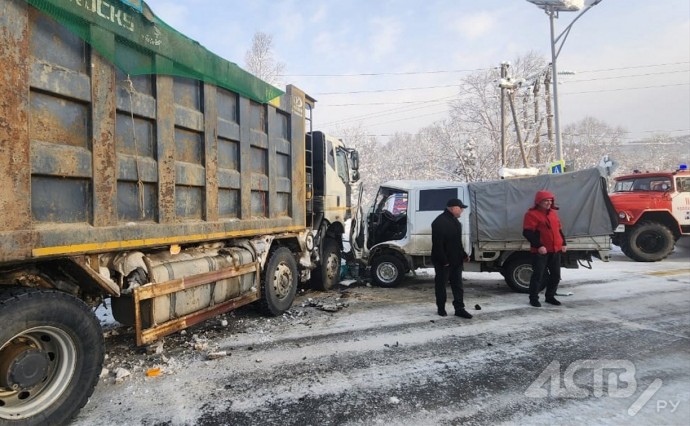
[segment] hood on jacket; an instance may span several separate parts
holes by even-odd
[[[555,210],[559,210],[555,203],[555,195],[551,192],[545,190],[541,190],[536,193],[534,201],[536,207],[536,205],[537,205],[542,201],[546,199],[552,199],[553,201],[551,208]]]

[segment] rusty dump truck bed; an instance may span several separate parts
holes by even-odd
[[[286,94],[267,104],[198,79],[159,74],[128,76],[82,39],[49,16],[22,0],[2,0],[0,10],[0,221],[0,265],[46,257],[158,246],[305,229],[305,118],[310,114],[310,100],[301,90],[289,85]],[[101,45],[113,45],[113,51],[146,62],[174,61],[153,48],[137,46],[106,26],[93,25],[100,19],[113,18],[84,9],[74,25],[82,25],[96,35]],[[82,2],[62,2],[74,8]]]

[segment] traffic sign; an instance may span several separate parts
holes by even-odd
[[[550,164],[549,173],[553,174],[557,174],[564,173],[565,167],[565,161],[563,160],[559,160]]]

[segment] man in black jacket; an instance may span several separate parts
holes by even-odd
[[[448,200],[446,209],[432,222],[432,251],[431,256],[435,271],[435,295],[439,316],[446,316],[445,304],[447,299],[446,284],[449,283],[453,294],[453,305],[455,309],[455,315],[464,318],[473,318],[464,308],[462,281],[462,268],[463,260],[467,256],[462,243],[462,227],[458,219],[466,207],[461,200],[454,198]]]

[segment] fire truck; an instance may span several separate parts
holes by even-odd
[[[635,261],[648,262],[660,261],[665,258],[673,251],[675,243],[682,235],[690,235],[690,172],[683,163],[676,171],[658,172],[637,172],[615,178],[615,185],[610,196],[618,215],[619,224],[615,230],[612,242],[621,248],[624,254]]]

